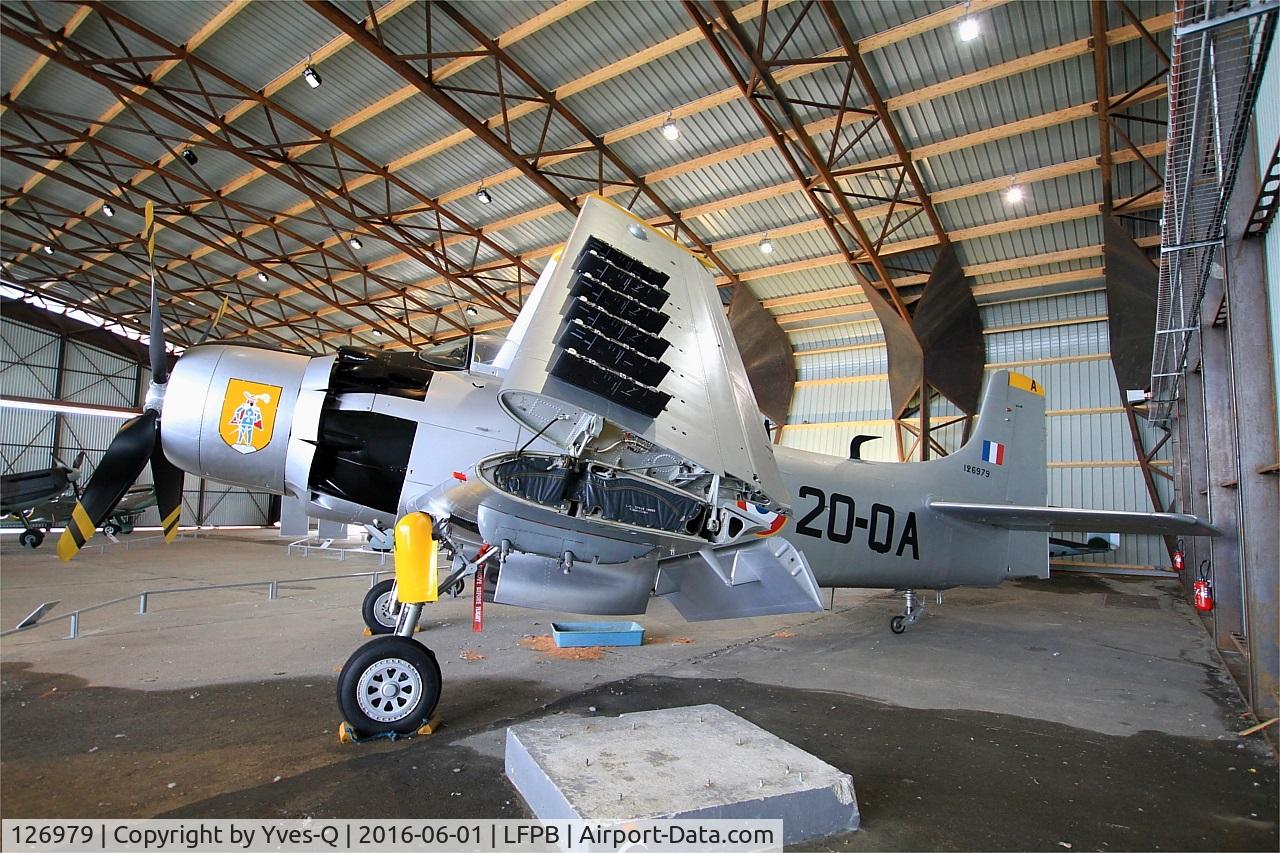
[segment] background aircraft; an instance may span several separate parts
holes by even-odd
[[[914,464],[874,463],[772,446],[709,271],[699,259],[611,202],[589,199],[561,255],[548,264],[505,341],[476,337],[419,353],[381,353],[349,348],[321,357],[222,344],[191,347],[167,378],[162,335],[152,335],[153,385],[144,414],[124,425],[86,489],[58,549],[64,560],[73,556],[149,459],[167,532],[177,530],[178,498],[161,486],[179,471],[298,497],[314,517],[395,527],[396,588],[383,600],[395,632],[372,639],[347,660],[337,694],[345,717],[360,733],[411,732],[428,719],[440,696],[441,676],[433,654],[412,636],[424,605],[474,574],[477,608],[486,601],[581,614],[643,613],[652,594],[664,596],[690,621],[820,610],[820,586],[903,589],[907,605],[890,626],[898,633],[917,620],[923,607],[913,590],[995,585],[1009,578],[1048,576],[1048,532],[1101,530],[1210,535],[1214,530],[1193,516],[1046,507],[1044,389],[1027,376],[1000,370],[989,378],[973,439],[951,456]],[[452,559],[446,578],[437,577],[437,546]]]
[[[4,474],[0,481],[0,517],[12,517],[24,523],[24,531],[18,536],[23,547],[36,548],[43,542],[44,532],[40,529],[44,514],[34,512],[40,507],[73,490],[86,454],[80,452],[72,466],[55,457],[55,463],[48,468],[25,472]]]

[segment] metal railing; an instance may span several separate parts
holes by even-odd
[[[82,615],[137,600],[137,615],[147,615],[151,597],[181,593],[194,593],[218,590],[264,587],[268,601],[278,600],[280,586],[306,582],[368,577],[370,589],[378,583],[382,575],[391,573],[386,570],[284,579],[268,579],[233,583],[146,590],[74,610],[47,620],[41,618],[30,624],[0,632],[0,638],[64,620],[69,620],[69,632],[61,639],[75,639],[79,637]]]

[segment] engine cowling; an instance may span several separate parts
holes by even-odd
[[[188,472],[235,485],[304,497],[321,413],[327,391],[333,357],[315,357],[254,347],[218,344],[192,348],[178,360],[169,379],[163,410],[163,448],[170,461]]]

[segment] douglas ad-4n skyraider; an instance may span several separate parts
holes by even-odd
[[[951,456],[918,464],[887,464],[835,457],[772,446],[710,273],[698,258],[610,202],[594,197],[587,202],[562,252],[546,267],[505,341],[481,336],[417,353],[381,353],[349,348],[323,358],[224,343],[191,347],[166,379],[163,351],[153,352],[153,384],[146,413],[125,424],[91,482],[58,550],[70,559],[149,458],[160,482],[169,483],[168,462],[195,475],[293,496],[315,517],[395,529],[395,582],[370,591],[364,616],[377,635],[351,656],[339,677],[341,712],[358,733],[412,732],[428,720],[441,695],[441,674],[433,653],[412,636],[425,606],[474,575],[481,601],[584,614],[642,614],[652,596],[663,596],[689,621],[819,611],[821,586],[903,589],[907,608],[891,624],[896,633],[918,620],[922,607],[913,590],[996,585],[1009,578],[1047,577],[1049,531],[1095,530],[1212,535],[1215,531],[1193,516],[1045,507],[1044,389],[1026,376],[1001,370],[990,377],[973,439]],[[166,528],[176,529],[178,514],[172,489],[160,488]],[[450,558],[447,570],[437,568],[437,548]]]

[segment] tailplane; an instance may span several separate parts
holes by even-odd
[[[1044,506],[1047,493],[1047,470],[1045,454],[1045,391],[1036,380],[1008,370],[991,375],[974,435],[959,451],[935,464],[952,466],[941,482],[936,481],[929,507],[958,520],[1010,531],[1031,533],[1103,531],[1125,533],[1192,535],[1218,535],[1218,531],[1195,515]],[[1037,537],[1033,562],[1042,563],[1046,547]],[[1014,541],[1031,541],[1013,532]]]

